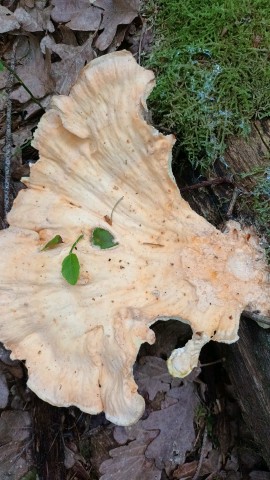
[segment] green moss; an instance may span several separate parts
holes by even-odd
[[[154,123],[160,127],[168,128],[177,134],[181,148],[194,166],[198,166],[203,170],[209,168],[217,158],[222,158],[226,145],[226,139],[229,134],[249,134],[249,123],[252,118],[262,118],[270,115],[270,99],[269,90],[270,68],[269,51],[270,45],[269,0],[219,0],[205,2],[205,0],[156,0],[146,4],[146,16],[154,18],[155,43],[152,52],[144,62],[149,67],[155,70],[157,75],[157,85],[150,98],[150,106],[155,114]]]

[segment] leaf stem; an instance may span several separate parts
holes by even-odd
[[[82,234],[81,234],[74,243],[71,248],[69,254],[71,254],[73,250],[76,246],[78,242],[82,239],[84,235]]]

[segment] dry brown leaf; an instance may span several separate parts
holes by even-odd
[[[28,32],[48,31],[51,33],[55,31],[54,26],[50,19],[50,14],[53,7],[49,7],[42,9],[36,7],[32,9],[26,7],[26,8],[19,7],[15,10],[14,15],[17,19],[23,29]]]
[[[66,22],[70,21],[73,16],[77,14],[86,10],[89,6],[89,0],[52,0],[52,4],[54,7],[51,14],[51,18],[56,22],[66,23]]]
[[[189,478],[191,478],[195,475],[198,465],[198,461],[193,461],[191,462],[185,463],[181,465],[179,465],[175,471],[173,473],[173,479],[178,480]]]
[[[95,5],[96,7],[100,7],[104,10],[101,28],[104,29],[103,31],[96,41],[95,45],[101,52],[107,49],[113,40],[116,33],[117,27],[118,25],[127,24],[131,23],[138,14],[139,8],[139,0],[96,0]]]
[[[0,421],[0,476],[1,480],[20,480],[22,477],[28,470],[31,465],[30,453],[29,453],[31,430],[31,419],[29,413],[25,411],[4,411],[1,416]]]
[[[10,31],[21,28],[20,27],[20,25],[18,21],[12,12],[7,8],[3,6],[0,6],[0,34],[9,32]]]
[[[186,385],[173,389],[175,392],[174,398],[178,398],[178,402],[169,407],[159,411],[152,412],[146,420],[142,421],[142,427],[147,430],[158,429],[161,433],[151,442],[146,450],[145,454],[148,459],[155,459],[156,466],[160,469],[165,468],[168,475],[177,465],[184,463],[187,451],[191,450],[195,439],[195,435],[193,423],[195,406],[198,405],[198,401],[193,384],[187,383]]]
[[[78,46],[78,42],[75,35],[73,31],[65,25],[59,25],[58,28],[58,32],[60,32],[61,36],[61,43],[67,44],[69,45]]]
[[[51,67],[51,73],[52,77],[55,82],[55,92],[64,95],[68,94],[72,85],[75,83],[79,73],[85,64],[87,62],[94,58],[95,54],[92,48],[92,39],[90,36],[89,40],[82,45],[77,47],[71,45],[59,44],[52,45],[51,49],[54,53],[58,54],[62,61],[53,63]]]
[[[103,462],[100,468],[101,475],[100,480],[125,480],[129,479],[136,480],[160,480],[161,476],[161,471],[156,468],[154,461],[150,461],[145,458],[145,451],[149,442],[154,439],[158,432],[146,432],[138,439],[130,442],[128,445],[122,446],[110,451],[110,454],[112,458]]]
[[[70,21],[67,25],[70,29],[74,30],[83,31],[95,31],[99,28],[101,24],[102,14],[102,10],[92,5],[73,15]]]
[[[180,387],[173,388],[166,393],[166,400],[162,409],[151,413],[146,420],[141,420],[135,424],[128,427],[115,427],[114,432],[114,438],[119,444],[123,445],[129,441],[135,445],[142,444],[145,440],[145,434],[150,432],[160,432],[149,442],[148,440],[148,446],[145,450],[146,459],[155,461],[155,465],[160,471],[166,469],[167,474],[170,474],[173,469],[184,462],[187,451],[192,449],[193,442],[195,439],[195,434],[193,425],[194,413],[195,408],[198,404],[194,384],[188,383]],[[153,359],[153,364],[148,357],[146,365],[138,366],[138,371],[142,370],[143,374],[140,377],[144,385],[147,381],[151,373],[158,378],[157,367],[158,362]],[[154,395],[157,389],[157,384],[155,379],[153,385],[150,385],[149,389]],[[117,457],[129,450],[121,450],[117,449],[112,451]],[[163,381],[168,379],[164,377],[162,364],[160,372],[160,376]],[[166,387],[166,383],[161,381],[159,385],[161,389]],[[113,461],[111,465],[116,466]],[[107,480],[106,476],[103,480]]]
[[[270,472],[262,471],[252,471],[249,475],[249,479],[252,480],[270,480]]]
[[[45,56],[46,52],[46,48],[50,50],[52,50],[53,47],[56,43],[52,35],[46,35],[41,39],[40,43],[40,47],[41,51]]]
[[[18,65],[15,71],[31,92],[34,97],[38,99],[43,97],[52,90],[52,85],[51,79],[46,64],[39,46],[39,41],[34,36],[31,36],[23,39],[26,44],[26,53],[24,57],[22,57],[21,66],[18,61]],[[30,95],[23,86],[20,86],[12,92],[11,97],[13,100],[17,100],[21,103],[27,102],[31,97]]]
[[[8,70],[4,69],[6,70],[0,71],[0,89],[1,89],[5,88],[8,78],[9,74]]]
[[[144,357],[140,359],[139,364],[136,364],[134,371],[134,377],[137,384],[138,384],[140,393],[144,395],[148,393],[149,400],[152,401],[155,397],[158,392],[169,392],[172,383],[175,386],[180,385],[182,379],[177,379],[170,376],[167,368],[166,363],[163,359],[156,357],[150,357]]]

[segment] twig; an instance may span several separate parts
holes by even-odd
[[[232,216],[233,210],[234,208],[239,195],[243,192],[240,189],[236,187],[233,192],[231,200],[229,206],[226,216],[229,218]]]
[[[142,18],[141,16],[142,25],[142,29],[141,30],[139,43],[138,54],[138,64],[141,65],[141,60],[142,46],[142,42],[145,34],[146,28],[146,24]]]
[[[209,186],[217,185],[225,183],[232,185],[234,185],[234,183],[230,178],[226,177],[221,177],[210,180],[206,180],[199,183],[193,185],[187,186],[180,188],[180,189],[181,194],[183,192],[197,189]]]
[[[11,67],[8,69],[10,73],[7,84],[6,90],[7,94],[6,113],[5,143],[4,162],[4,220],[6,223],[6,217],[8,212],[10,208],[10,187],[11,169],[12,147],[12,102],[10,96],[14,81],[14,70],[15,66],[16,50],[17,42],[14,42],[13,49],[11,59]],[[2,63],[6,66],[4,62]]]
[[[260,313],[254,312],[250,312],[245,310],[245,311],[242,312],[242,315],[247,318],[251,319],[257,322],[262,323],[269,326],[270,329],[270,318],[269,316],[261,315]]]
[[[201,364],[198,366],[202,367],[205,367],[214,365],[220,363],[224,363],[226,361],[225,357],[222,357],[222,358],[215,361],[210,362]]]
[[[14,67],[11,63],[11,66],[9,66],[2,58],[1,61],[6,69],[13,75],[27,92],[35,103],[44,111],[45,111],[45,109],[39,101],[34,97],[32,93],[17,74],[14,69]]]
[[[204,459],[206,454],[206,450],[207,434],[207,428],[205,425],[203,436],[201,448],[200,456],[197,468],[195,473],[193,477],[192,476],[192,480],[196,480],[199,478],[202,465]]]

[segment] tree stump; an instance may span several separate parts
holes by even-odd
[[[220,355],[226,357],[225,367],[238,398],[241,407],[244,420],[251,431],[265,461],[270,468],[270,444],[269,439],[270,419],[270,330],[259,327],[253,320],[242,318],[239,333],[240,340],[233,345],[216,344]],[[219,162],[214,166],[213,179],[232,173],[235,179],[236,187],[227,183],[209,186],[205,188],[187,191],[183,191],[183,196],[191,205],[193,209],[219,228],[228,218],[256,224],[256,215],[250,216],[248,201],[246,207],[242,202],[241,207],[236,203],[231,213],[226,216],[226,211],[229,207],[234,192],[234,188],[238,188],[248,195],[256,185],[256,176],[245,176],[247,173],[270,167],[269,157],[270,151],[270,121],[257,122],[253,123],[250,135],[248,139],[232,137],[229,141],[224,163]],[[181,181],[179,177],[180,188],[181,190]]]

